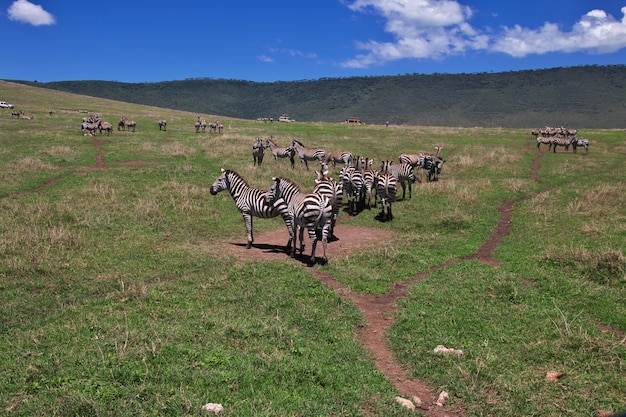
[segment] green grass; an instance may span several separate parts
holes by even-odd
[[[339,223],[388,230],[392,238],[318,266],[355,293],[385,294],[393,283],[414,279],[418,273],[451,262],[412,284],[386,337],[408,373],[450,393],[449,405],[464,407],[468,416],[568,415],[587,416],[602,410],[615,412],[626,409],[626,345],[626,256],[626,133],[620,129],[583,132],[592,141],[589,153],[549,153],[540,158],[539,183],[530,176],[537,152],[527,129],[352,126],[318,123],[267,124],[219,117],[225,126],[224,135],[196,134],[192,125],[198,115],[0,83],[0,96],[36,117],[31,121],[11,119],[8,110],[0,115],[0,410],[15,416],[203,415],[203,403],[222,403],[228,416],[414,416],[394,402],[395,388],[377,369],[368,351],[358,343],[357,333],[365,322],[358,309],[311,276],[307,269],[292,261],[242,261],[224,249],[223,242],[245,242],[244,223],[227,193],[211,196],[208,189],[223,167],[237,170],[253,187],[268,188],[272,176],[281,175],[312,187],[314,174],[300,166],[291,171],[284,160],[277,166],[268,154],[261,168],[252,167],[251,147],[255,137],[273,137],[282,146],[297,138],[309,146],[348,150],[380,160],[442,147],[446,163],[439,182],[414,184],[412,199],[395,203],[393,222],[376,222],[377,209],[365,210],[353,219],[341,212]],[[498,268],[463,259],[477,252],[500,221],[500,206],[516,199],[510,233],[493,252]],[[80,135],[81,109],[89,109],[115,124],[123,113],[137,122],[137,131],[93,138]],[[254,221],[254,234],[284,228],[281,218]],[[431,353],[438,344],[464,350],[461,357],[440,356]],[[555,384],[544,381],[548,370],[566,374]],[[158,132],[157,119],[168,119],[168,132]],[[95,166],[99,151],[105,168]]]

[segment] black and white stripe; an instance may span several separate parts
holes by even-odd
[[[272,138],[266,139],[266,140],[265,148],[269,148],[277,164],[279,158],[289,158],[291,164],[291,168],[294,168],[295,161],[294,157],[296,152],[290,147],[280,147],[274,142]]]
[[[564,147],[566,152],[568,151],[569,147],[574,139],[574,137],[564,137],[560,135],[555,135],[552,139],[552,148],[554,153],[556,153],[557,146],[562,146]]]
[[[304,146],[301,142],[297,140],[293,140],[290,149],[294,150],[298,155],[300,159],[301,163],[305,164],[307,171],[308,169],[308,161],[318,160],[320,164],[323,163],[327,152],[320,148],[309,148]]]
[[[343,202],[343,185],[341,181],[339,182],[332,178],[327,176],[325,172],[316,171],[317,177],[315,181],[316,185],[311,192],[324,195],[331,200],[332,208],[332,219],[330,233],[331,238],[335,238],[334,230],[339,212]]]
[[[573,147],[573,153],[577,153],[577,147],[584,147],[586,151],[586,153],[588,153],[589,147],[589,140],[583,138],[579,139],[575,136],[572,140],[571,144]]]
[[[309,263],[315,263],[315,253],[318,239],[322,241],[324,261],[328,260],[326,252],[329,232],[332,220],[332,203],[326,196],[314,193],[307,194],[302,192],[297,184],[286,178],[274,177],[272,185],[266,195],[266,202],[270,203],[278,210],[286,214],[286,222],[291,229],[291,241],[293,245],[291,252],[293,258],[296,253],[296,233],[299,229],[300,247],[300,253],[304,251],[303,235],[305,227],[313,244]],[[318,236],[318,231],[321,235],[321,240]]]
[[[376,183],[376,192],[377,196],[381,201],[381,218],[384,220],[392,220],[393,216],[392,211],[392,203],[396,200],[397,188],[397,179],[391,174],[383,173],[378,175]]]
[[[265,146],[262,142],[261,138],[257,136],[255,143],[253,144],[252,151],[253,158],[254,164],[255,165],[261,166],[263,160],[264,154]]]
[[[413,171],[413,167],[407,163],[403,163],[395,165],[392,161],[382,161],[380,173],[392,174],[401,185],[403,190],[403,199],[405,199],[406,185],[405,183],[408,183],[409,193],[409,198],[412,198],[412,183],[416,182],[416,177]]]
[[[362,198],[364,187],[364,179],[362,173],[354,167],[350,166],[344,166],[340,173],[340,178],[348,203],[348,213],[351,215],[356,215],[359,210],[359,204]]]
[[[247,231],[247,248],[249,249],[253,242],[252,217],[267,218],[272,218],[277,216],[282,213],[275,209],[274,206],[268,203],[265,198],[266,192],[249,186],[245,180],[237,173],[231,170],[226,170],[222,168],[220,175],[211,186],[210,191],[211,195],[215,195],[224,190],[228,191],[235,202],[237,208],[241,213],[245,223]]]
[[[353,158],[353,154],[348,151],[332,151],[334,152],[327,153],[323,161],[326,165],[332,162],[333,166],[334,171],[337,163],[343,163],[344,166],[352,163]]]

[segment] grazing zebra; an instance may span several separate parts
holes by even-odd
[[[262,142],[261,138],[257,136],[255,143],[254,142],[252,149],[252,153],[254,162],[254,166],[255,165],[261,166],[263,160],[264,154],[265,146]]]
[[[266,143],[265,148],[269,147],[272,154],[275,159],[277,165],[279,158],[289,158],[291,163],[291,168],[294,168],[295,160],[294,161],[295,151],[290,147],[280,147],[274,142],[272,138],[268,138],[270,139],[266,139]]]
[[[290,149],[294,150],[298,153],[301,163],[305,164],[307,171],[308,169],[308,165],[307,161],[317,160],[322,164],[327,153],[323,149],[317,148],[308,148],[304,146],[301,142],[297,140],[293,140]]]
[[[336,163],[342,163],[345,165],[350,165],[353,159],[353,154],[348,151],[335,151],[333,152],[327,153],[325,157],[323,163],[327,164],[332,161],[333,166],[333,170],[336,170]]]
[[[222,168],[221,173],[209,189],[212,196],[224,190],[228,190],[242,216],[246,226],[247,232],[247,244],[246,248],[250,249],[254,240],[252,231],[253,217],[266,218],[272,218],[282,214],[266,201],[266,192],[249,186],[243,177],[234,171],[230,170],[226,170]],[[292,241],[289,241],[286,247],[290,247]],[[284,214],[285,222],[288,222]],[[289,233],[291,233],[290,229],[288,228]]]
[[[382,161],[380,173],[385,173],[392,174],[401,185],[403,192],[403,200],[405,199],[405,195],[406,187],[405,183],[408,183],[409,193],[409,198],[412,198],[412,185],[416,180],[412,165],[406,163],[402,163],[394,166],[393,161]]]
[[[134,132],[136,127],[136,123],[133,121],[128,119],[124,116],[123,116],[118,123],[118,131],[119,131],[121,127],[121,130],[130,130],[132,127],[132,131]]]
[[[359,208],[359,203],[361,202],[361,198],[363,194],[364,182],[363,174],[357,169],[351,166],[344,166],[340,173],[340,181],[341,181],[343,190],[345,190],[348,203],[348,212],[350,215],[354,215],[358,214]]]
[[[418,165],[420,176],[422,171],[426,172],[426,177],[428,182],[437,181],[440,173],[445,162],[441,157],[427,154],[422,156]]]
[[[378,175],[376,183],[376,193],[381,201],[381,218],[384,220],[393,220],[392,207],[392,203],[395,201],[397,192],[397,178],[391,174],[383,173]]]
[[[318,239],[318,232],[321,233],[321,239],[323,247],[323,260],[328,261],[326,252],[329,232],[331,227],[333,206],[330,199],[323,195],[313,193],[307,194],[302,192],[298,186],[289,179],[277,177],[273,177],[273,183],[266,195],[266,202],[273,204],[276,209],[286,214],[291,224],[291,239],[292,245],[291,256],[296,257],[296,233],[299,228],[300,251],[302,255],[304,251],[303,235],[305,227],[312,242],[312,250],[309,264],[312,265],[315,261],[315,253]]]
[[[83,135],[87,135],[92,136],[96,133],[95,132],[99,127],[100,123],[98,122],[82,122],[81,127],[81,128]]]
[[[565,138],[560,135],[555,135],[552,139],[552,145],[553,153],[556,153],[557,146],[562,146],[564,147],[566,152],[568,151],[569,147],[574,139],[576,137],[571,137]]]
[[[577,147],[584,147],[586,151],[586,153],[588,153],[589,141],[588,139],[579,139],[576,137],[574,137],[571,143],[573,147],[573,153],[577,153]]]
[[[159,120],[158,123],[160,132],[161,130],[166,131],[167,129],[167,121],[165,120]]]
[[[108,136],[110,136],[112,132],[113,125],[109,122],[100,120],[98,126],[99,132],[101,135],[103,130],[106,131]]]
[[[332,207],[332,218],[330,230],[330,237],[336,239],[334,232],[334,230],[339,212],[343,202],[343,185],[341,181],[339,182],[332,178],[327,176],[327,168],[320,171],[315,171],[317,176],[315,180],[316,185],[311,192],[324,195],[330,199]]]
[[[538,153],[540,150],[540,145],[548,145],[549,147],[548,151],[550,151],[552,147],[552,137],[537,136],[536,138],[537,146]]]

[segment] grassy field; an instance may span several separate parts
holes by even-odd
[[[486,416],[599,416],[626,410],[626,132],[622,130],[584,130],[578,134],[591,140],[589,152],[538,153],[528,129],[476,129],[409,126],[354,126],[320,123],[273,124],[203,115],[209,122],[217,118],[225,125],[224,134],[194,133],[196,114],[98,99],[0,82],[0,97],[35,119],[13,119],[9,109],[0,109],[0,410],[10,416],[200,416],[205,403],[220,403],[231,416],[389,416],[436,415],[437,407],[412,411],[395,403],[394,396],[403,395],[376,365],[371,352],[359,342],[359,332],[367,324],[359,309],[312,274],[322,270],[354,294],[385,295],[397,283],[409,283],[407,295],[401,298],[385,340],[410,377],[425,380],[434,392],[448,391],[447,415]],[[209,189],[222,167],[237,170],[253,187],[268,188],[274,175],[286,176],[312,189],[314,174],[298,165],[292,171],[284,159],[277,166],[267,153],[263,166],[253,167],[251,149],[255,137],[271,137],[282,146],[297,138],[306,145],[370,156],[377,161],[441,147],[446,162],[439,182],[414,184],[412,198],[394,204],[394,221],[382,223],[375,219],[378,209],[365,210],[353,217],[340,212],[339,225],[387,231],[389,238],[309,269],[285,256],[275,260],[243,260],[230,248],[247,240],[243,220],[227,193],[210,196]],[[114,131],[112,136],[83,136],[80,130],[83,109],[115,124],[123,114],[138,123],[136,132]],[[493,263],[471,258],[493,234],[502,216],[501,209],[513,201],[510,230],[493,252]],[[256,244],[265,232],[285,229],[281,219],[254,220]],[[434,355],[436,345],[464,350],[462,355]],[[168,119],[167,131],[159,131],[157,119]],[[561,375],[554,383],[545,379],[550,371]]]

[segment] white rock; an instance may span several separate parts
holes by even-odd
[[[409,400],[398,396],[396,398],[395,396],[395,401],[407,408],[413,410],[415,409],[415,405]]]
[[[221,413],[224,409],[222,405],[221,404],[211,403],[206,403],[202,408],[203,410],[207,412],[216,414]]]

